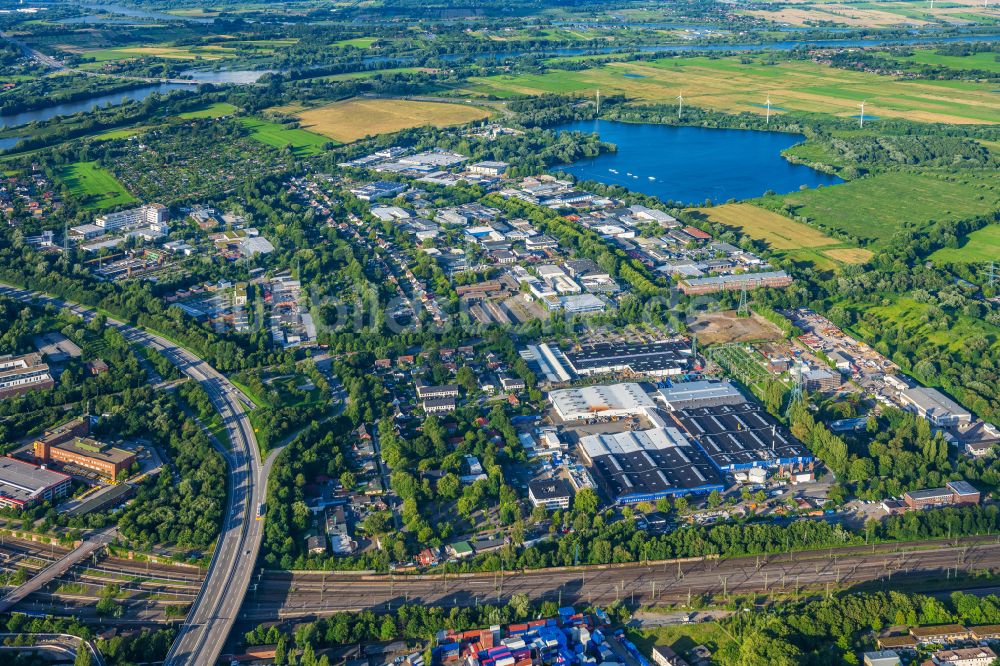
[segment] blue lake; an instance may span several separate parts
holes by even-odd
[[[783,194],[797,190],[802,186],[811,187],[841,183],[841,178],[800,165],[790,164],[779,153],[804,139],[801,135],[775,132],[687,127],[593,120],[568,123],[552,128],[561,131],[574,131],[598,134],[601,139],[618,145],[617,152],[559,167],[563,171],[581,179],[623,186],[634,191],[678,202],[699,204],[708,199],[718,203],[731,199],[745,199],[759,196],[769,189]]]

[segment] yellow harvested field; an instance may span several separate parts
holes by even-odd
[[[823,22],[855,27],[882,27],[906,25],[915,25],[919,26],[956,21],[963,22],[982,18],[984,23],[993,23],[998,15],[995,8],[978,0],[950,0],[937,6],[931,4],[909,0],[882,0],[875,6],[869,2],[818,2],[814,0],[795,0],[788,2],[776,2],[773,9],[767,9],[768,2],[757,4],[758,9],[744,10],[741,13],[765,19],[801,26],[816,26]]]
[[[835,245],[841,242],[812,227],[751,204],[738,203],[706,208],[694,209],[713,221],[739,229],[750,237],[766,241],[774,250],[790,250],[821,247]]]
[[[395,132],[405,129],[430,125],[441,127],[462,124],[490,116],[488,110],[473,106],[459,104],[388,99],[352,99],[297,113],[303,128],[345,143],[376,135]]]
[[[120,54],[131,56],[155,56],[163,58],[187,60],[195,57],[192,52],[184,48],[164,47],[151,47],[132,47],[116,49]],[[209,55],[205,59],[211,59],[214,57]]]
[[[777,11],[759,10],[750,10],[746,13],[762,18],[778,21],[800,26],[821,21],[831,22],[846,26],[859,27],[881,27],[898,25],[903,23],[924,25],[928,22],[918,19],[908,18],[901,15],[877,10],[852,8],[842,5],[824,5],[823,7],[797,8],[785,8]]]
[[[823,254],[839,262],[847,264],[862,264],[870,260],[875,255],[872,251],[862,248],[835,248],[821,251]]]

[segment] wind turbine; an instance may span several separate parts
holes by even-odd
[[[864,118],[864,110],[866,101],[863,100],[859,105],[860,109],[860,127],[863,128]]]
[[[680,120],[681,116],[683,107],[683,98],[682,91],[677,97],[678,103],[679,101],[678,110],[678,117]]]
[[[766,115],[766,124],[769,125],[769,120],[771,108],[771,100],[769,94],[768,95],[766,101],[767,108]]]
[[[599,117],[600,111],[600,91],[601,90],[597,89],[596,94],[596,113]]]

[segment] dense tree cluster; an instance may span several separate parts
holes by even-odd
[[[118,516],[119,530],[125,538],[144,548],[159,544],[171,544],[181,548],[208,549],[218,536],[226,490],[226,467],[220,453],[214,449],[199,425],[186,415],[181,405],[168,393],[146,390],[133,396],[124,396],[123,408],[102,423],[102,427],[121,436],[142,436],[151,438],[167,455],[167,464],[160,473],[142,482],[135,497]],[[199,386],[192,384],[185,389],[188,396],[205,393]],[[124,409],[128,405],[143,406],[135,409]],[[201,395],[196,402],[203,402],[208,396]]]

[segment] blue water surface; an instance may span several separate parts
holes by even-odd
[[[602,120],[572,122],[556,126],[556,130],[596,133],[604,140],[617,145],[618,151],[559,167],[563,171],[582,179],[624,186],[634,191],[682,203],[699,204],[708,199],[716,203],[758,197],[768,190],[782,193],[844,182],[839,177],[789,162],[780,156],[781,151],[803,140],[801,135],[776,132],[659,125],[643,123],[626,123]]]

